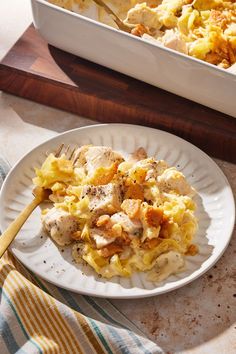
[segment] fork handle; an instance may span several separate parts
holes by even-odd
[[[21,228],[37,206],[40,204],[41,200],[38,199],[40,198],[34,198],[31,203],[26,206],[17,217],[8,227],[2,234],[0,237],[0,259],[2,256],[8,248],[11,243],[15,238]]]

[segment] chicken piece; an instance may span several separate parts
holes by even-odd
[[[164,171],[162,175],[158,177],[158,186],[161,192],[168,192],[173,191],[181,195],[185,195],[192,196],[195,194],[195,190],[188,184],[184,175],[173,167]]]
[[[151,178],[152,178],[156,179],[158,175],[160,175],[168,168],[168,164],[163,160],[156,160],[153,158],[148,158],[146,159],[138,161],[134,166],[133,166],[131,171],[130,172],[131,177],[133,175],[133,171],[137,171],[136,172],[137,175],[140,170],[146,171],[145,176],[145,181],[147,181]]]
[[[168,168],[168,164],[163,160],[161,160],[147,159],[143,165],[146,163],[146,167],[148,168],[148,171],[146,175],[146,180],[147,182],[150,178],[154,178],[155,179],[160,175]]]
[[[126,23],[133,24],[141,24],[148,28],[160,29],[162,27],[162,23],[160,22],[158,12],[153,9],[147,6],[146,3],[140,3],[142,4],[137,4],[132,8],[128,11],[127,16],[125,20]]]
[[[141,233],[142,229],[142,225],[140,221],[135,219],[131,220],[125,213],[121,212],[114,214],[111,216],[111,220],[112,224],[120,224],[122,227],[123,231],[127,232],[129,234],[134,235],[138,235]]]
[[[61,209],[58,209],[54,207],[48,211],[45,215],[42,215],[42,223],[45,229],[51,237],[58,245],[63,246],[70,244],[73,240],[72,241],[72,237],[75,232],[79,230],[79,224],[77,218],[74,216]]]
[[[129,179],[126,178],[126,186],[130,185],[128,184],[129,180],[131,180],[136,183],[142,184],[143,183],[151,178],[156,179],[158,175],[161,175],[164,171],[164,170],[168,168],[168,164],[163,160],[157,160],[154,158],[149,158],[139,159],[145,156],[145,150],[141,149],[143,150],[139,150],[133,154],[131,156],[128,161],[124,162],[119,165],[118,172],[123,176],[128,176]]]
[[[89,207],[90,211],[94,212],[99,215],[104,214],[111,214],[116,212],[120,210],[121,200],[121,191],[119,186],[111,183],[100,186],[93,186],[87,185],[83,186],[81,197],[82,200],[86,195],[89,199]]]
[[[142,36],[142,40],[143,39],[157,46],[161,46],[164,44],[161,42],[161,38],[164,34],[165,33],[159,30],[156,30],[155,33],[156,33],[155,38],[152,36],[146,33],[145,32]]]
[[[103,230],[97,229],[99,228],[95,228],[90,230],[90,238],[93,239],[96,245],[97,249],[100,249],[106,246],[115,241],[115,237],[111,237],[111,233],[107,232],[106,232]]]
[[[189,54],[188,53],[187,45],[184,40],[181,39],[178,33],[176,33],[172,30],[167,30],[165,34],[162,38],[162,41],[165,47],[172,49],[185,54]]]
[[[85,153],[84,158],[85,156],[86,164],[85,166],[89,177],[91,177],[97,169],[101,167],[106,168],[108,168],[115,164],[117,164],[117,165],[124,160],[122,156],[118,153],[114,151],[109,147],[99,146],[90,146]]]

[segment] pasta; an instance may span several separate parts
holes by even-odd
[[[192,243],[197,229],[197,220],[194,214],[196,206],[193,200],[196,191],[187,183],[185,176],[174,167],[169,167],[165,161],[146,156],[146,152],[141,147],[126,159],[119,153],[108,147],[98,146],[83,146],[76,151],[77,157],[75,165],[63,155],[59,157],[50,154],[36,173],[34,184],[51,190],[50,200],[53,204],[52,208],[42,210],[42,223],[49,236],[60,246],[70,245],[72,249],[72,256],[77,263],[86,262],[100,275],[105,278],[110,278],[116,275],[130,277],[134,271],[147,272],[148,279],[152,281],[161,281],[169,276],[185,269],[185,255],[195,255],[198,247]]]

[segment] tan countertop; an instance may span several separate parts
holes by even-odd
[[[113,304],[118,308],[152,339],[158,343],[166,353],[201,354],[236,354],[236,231],[235,231],[229,246],[221,260],[209,271],[199,279],[181,289],[156,297],[137,300],[112,300]],[[25,153],[38,144],[56,134],[73,128],[96,123],[94,121],[18,98],[4,93],[0,93],[0,152],[13,164]],[[28,0],[10,0],[0,3],[0,59],[9,49],[31,22],[30,4]],[[236,196],[236,166],[225,161],[215,160],[227,177]]]

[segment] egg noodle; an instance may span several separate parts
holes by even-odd
[[[106,0],[110,7],[128,24],[133,25],[132,34],[143,38],[155,44],[167,47],[226,69],[233,65],[236,61],[236,4],[235,0],[228,1],[220,0],[148,0],[145,2],[137,0],[130,0],[126,1],[118,0]],[[93,0],[50,0],[50,2],[70,10],[81,13],[87,8],[93,4]],[[111,18],[104,14],[104,10],[99,7],[99,20],[115,27]]]
[[[52,203],[52,208],[42,210],[42,223],[49,236],[60,246],[72,245],[72,256],[77,263],[86,262],[102,277],[110,278],[116,275],[129,277],[135,271],[147,271],[147,279],[154,281],[161,281],[169,276],[185,269],[185,256],[197,254],[197,246],[192,243],[197,227],[197,221],[194,213],[196,206],[192,198],[195,194],[195,190],[189,185],[183,174],[174,167],[169,167],[165,161],[148,158],[144,149],[140,148],[127,158],[107,147],[89,145],[80,147],[76,152],[74,161],[68,160],[65,154],[60,157],[50,154],[46,159],[40,169],[36,169],[36,176],[33,180],[35,185],[52,190],[49,198]]]

